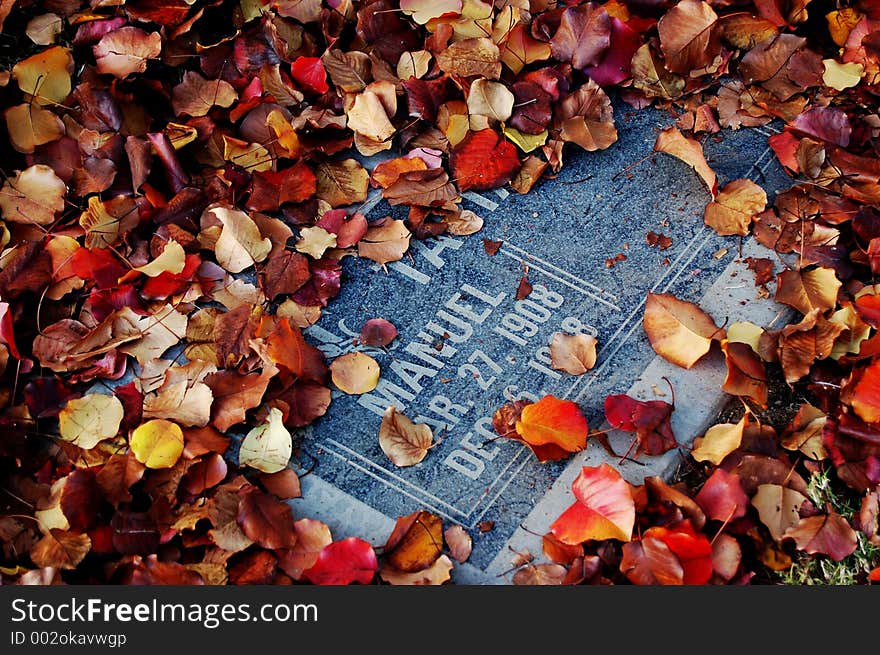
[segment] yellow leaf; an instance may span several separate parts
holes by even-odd
[[[224,160],[241,167],[250,172],[271,171],[274,163],[271,153],[262,145],[258,143],[250,143],[223,135],[224,147]]]
[[[162,419],[154,419],[144,423],[133,431],[129,442],[136,459],[148,468],[155,469],[170,468],[175,464],[183,452],[184,442],[182,430],[178,425],[170,421]]]
[[[348,127],[353,131],[375,141],[384,141],[390,138],[396,131],[389,119],[384,106],[378,95],[370,91],[365,91],[355,97],[353,106],[347,111],[348,121]]]
[[[54,46],[20,61],[12,68],[12,74],[27,99],[32,95],[38,104],[42,105],[62,103],[71,92],[71,74],[73,70],[73,59],[69,50],[60,46]]]
[[[506,137],[524,152],[530,152],[543,145],[546,141],[549,133],[545,130],[535,135],[529,134],[525,134],[516,129],[505,126],[503,130]]]
[[[350,394],[359,394],[371,392],[377,385],[380,374],[379,364],[370,356],[360,352],[352,352],[337,357],[330,366],[331,376],[334,385],[344,392]]]
[[[281,411],[273,406],[270,410],[267,422],[250,430],[241,443],[239,454],[239,462],[241,466],[249,466],[266,473],[276,473],[286,468],[292,453],[292,439],[290,434],[283,424]]]
[[[733,342],[746,343],[757,353],[759,340],[764,331],[761,327],[749,322],[736,322],[727,327],[727,338],[729,342]]]
[[[121,421],[124,415],[124,410],[121,402],[114,395],[94,394],[89,394],[79,398],[71,399],[59,414],[60,433],[62,438],[86,450],[93,448],[101,441],[108,439],[116,435]]]
[[[825,66],[823,77],[823,84],[839,91],[849,88],[857,86],[861,80],[864,70],[864,65],[855,62],[842,64],[833,59],[825,59],[823,62]]]
[[[156,277],[166,272],[174,274],[180,273],[183,269],[185,265],[185,252],[182,246],[176,240],[172,240],[166,243],[160,255],[150,262],[134,269],[150,277]]]
[[[709,351],[712,339],[723,337],[724,331],[717,327],[712,319],[695,304],[680,300],[669,294],[658,294],[648,293],[643,322],[644,329],[655,352],[666,360],[683,368],[690,368]]]
[[[704,436],[695,440],[695,448],[690,452],[695,461],[709,461],[718,466],[724,458],[740,446],[744,430],[748,423],[749,414],[747,411],[737,424],[720,424],[709,427]]]
[[[337,235],[329,232],[320,226],[313,226],[300,229],[300,237],[295,246],[295,250],[309,255],[315,259],[320,259],[328,248],[336,247],[337,241]]]
[[[18,152],[27,153],[32,153],[37,146],[56,141],[64,135],[65,129],[63,122],[55,114],[32,103],[26,103],[6,109],[5,116],[10,140],[13,146]]]
[[[36,164],[7,179],[0,190],[0,209],[6,221],[17,223],[44,225],[51,224],[55,219],[55,214],[63,210],[65,206],[64,198],[67,188],[63,181],[57,176],[52,168],[43,164]]]

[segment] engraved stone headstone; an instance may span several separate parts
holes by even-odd
[[[360,349],[379,361],[382,372],[377,390],[357,397],[335,391],[329,412],[303,432],[304,465],[313,470],[304,481],[304,499],[295,502],[293,511],[326,519],[336,534],[368,535],[381,544],[396,517],[422,507],[466,528],[474,537],[474,553],[458,579],[472,582],[495,581],[509,566],[510,546],[540,551],[540,544],[528,546],[530,531],[541,533],[571,500],[568,485],[583,465],[611,461],[632,481],[670,470],[677,454],[620,463],[594,444],[567,462],[541,465],[525,446],[496,436],[490,421],[495,409],[508,400],[552,394],[579,402],[593,429],[602,426],[605,395],[624,392],[671,401],[666,376],[675,389],[676,410],[672,424],[680,441],[690,441],[702,431],[723,400],[721,367],[717,354],[686,372],[657,359],[640,326],[646,292],[669,292],[703,306],[719,322],[747,319],[766,326],[779,317],[780,307],[759,299],[743,258],[760,254],[757,244],[717,236],[701,220],[708,193],[691,169],[672,157],[651,152],[658,131],[672,122],[667,113],[615,106],[619,141],[605,152],[566,151],[565,168],[524,196],[504,190],[464,194],[464,205],[485,217],[485,228],[475,235],[413,242],[409,255],[385,269],[368,261],[345,258],[342,291],[305,335],[329,357]],[[705,140],[704,150],[721,183],[748,176],[772,194],[786,187],[786,178],[766,146],[767,130],[726,131]],[[396,468],[381,451],[377,436],[382,414],[392,404],[416,421],[431,425],[437,442],[420,465]],[[600,343],[596,368],[578,377],[551,369],[548,343],[556,331],[594,334]],[[377,317],[388,319],[399,329],[399,337],[385,350],[357,345],[357,335],[365,320]],[[672,245],[662,250],[645,240],[649,230],[672,238]],[[404,217],[382,202],[369,211],[370,220],[389,214]],[[516,292],[523,275],[534,289],[519,301]],[[495,255],[488,255],[482,239],[503,242]]]

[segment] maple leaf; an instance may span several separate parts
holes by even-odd
[[[628,483],[622,478],[618,472],[607,464],[602,464],[598,467],[584,467],[571,486],[577,501],[555,520],[550,529],[554,536],[564,544],[577,544],[590,540],[614,539],[626,542],[630,540],[635,519],[635,508]]]

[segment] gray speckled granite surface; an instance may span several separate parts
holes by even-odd
[[[713,357],[689,371],[679,371],[656,358],[640,326],[646,291],[665,292],[703,304],[720,324],[746,317],[765,325],[779,316],[779,308],[767,300],[756,300],[752,277],[740,260],[739,239],[719,237],[702,224],[702,211],[710,196],[694,172],[676,158],[650,153],[658,130],[672,122],[666,113],[615,105],[619,141],[605,152],[566,151],[566,164],[557,178],[544,180],[526,197],[501,190],[466,195],[465,205],[485,217],[485,229],[473,236],[414,242],[407,258],[384,269],[370,262],[346,258],[342,291],[306,335],[331,358],[355,348],[353,339],[366,319],[382,316],[396,324],[400,335],[386,351],[364,348],[383,368],[379,389],[358,398],[335,391],[328,414],[302,432],[304,460],[314,471],[304,479],[304,498],[294,502],[294,511],[328,520],[336,535],[364,534],[381,543],[396,517],[423,507],[472,531],[475,547],[469,565],[457,574],[462,582],[502,581],[509,548],[529,534],[518,527],[528,518],[537,532],[569,503],[567,486],[584,463],[596,464],[609,456],[593,446],[569,462],[540,465],[526,448],[507,440],[494,440],[490,415],[506,400],[549,393],[578,401],[594,429],[602,424],[602,404],[607,393],[631,392],[653,397],[652,383],[673,374],[677,401],[674,425],[679,442],[688,442],[700,433],[723,397],[718,387],[719,360]],[[786,177],[766,147],[767,129],[722,132],[705,140],[704,149],[721,185],[737,177],[751,177],[772,194],[788,186]],[[430,423],[439,443],[419,465],[401,470],[390,463],[378,446],[377,435],[382,413],[391,402],[415,420]],[[555,331],[595,333],[600,345],[597,367],[581,377],[550,370],[548,342]],[[644,458],[647,466],[624,465],[625,474],[633,479],[670,470],[676,452],[660,458]],[[663,251],[646,244],[647,231],[671,236],[673,245]],[[514,298],[524,271],[535,290],[523,301]],[[483,249],[482,238],[504,241],[498,253],[490,258]],[[380,203],[370,211],[369,219],[400,212]],[[619,252],[627,257],[609,269],[604,262]],[[494,521],[494,528],[482,534],[475,526],[482,521]],[[757,244],[746,243],[750,253],[760,255]]]

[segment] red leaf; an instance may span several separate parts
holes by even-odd
[[[739,482],[739,477],[734,473],[729,473],[720,468],[715,470],[696,496],[695,500],[710,519],[726,522],[745,516],[749,501]]]
[[[670,419],[674,406],[664,401],[640,401],[624,394],[606,396],[604,408],[607,420],[613,427],[635,433],[639,443],[638,453],[642,452],[653,456],[661,454],[677,446],[671,426]]]
[[[9,304],[5,302],[0,302],[0,343],[6,344],[11,355],[17,359],[22,359],[15,343],[13,328],[13,322]]]
[[[291,77],[298,83],[300,87],[312,93],[320,95],[326,93],[329,89],[326,78],[326,72],[323,63],[320,58],[310,57],[299,57],[291,63]]]
[[[237,519],[238,523],[247,537],[265,548],[271,549],[282,548],[292,548],[296,542],[296,534],[292,514],[289,506],[277,499],[264,493],[255,487],[248,486],[241,490]]]
[[[503,139],[493,129],[485,129],[471,134],[461,142],[453,152],[450,160],[455,180],[460,190],[488,190],[500,187],[512,179],[520,166],[516,148],[513,144]]]
[[[640,33],[616,17],[611,17],[611,46],[599,63],[595,66],[586,67],[585,71],[589,77],[601,86],[617,84],[626,80],[631,76],[631,62],[635,53],[641,45]]]
[[[825,516],[813,516],[801,519],[797,525],[790,528],[785,532],[785,537],[794,539],[799,549],[811,554],[825,554],[837,562],[851,555],[856,550],[858,543],[856,534],[845,519],[834,511]]]
[[[68,521],[71,529],[79,531],[87,531],[97,523],[97,515],[102,499],[102,495],[95,478],[95,473],[90,469],[81,468],[75,470],[68,475],[61,496],[61,509]]]
[[[367,585],[373,578],[378,567],[378,562],[372,546],[366,541],[352,536],[343,540],[334,542],[324,547],[319,554],[314,565],[303,572],[303,577],[315,584],[322,585],[346,585],[356,582]]]
[[[630,541],[635,518],[635,508],[629,485],[616,470],[607,464],[603,464],[598,467],[584,467],[572,485],[577,502],[567,509],[550,527],[550,531],[564,544],[578,544],[588,540],[616,539],[622,541]]]

